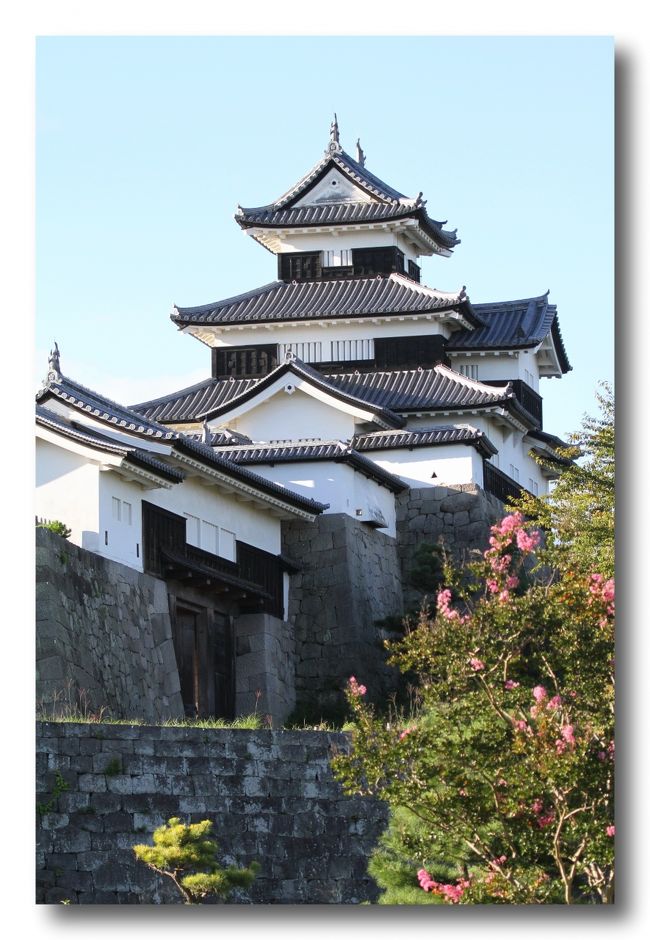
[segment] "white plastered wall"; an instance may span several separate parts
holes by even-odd
[[[247,435],[254,441],[266,441],[312,439],[317,438],[321,440],[348,440],[353,436],[355,425],[354,416],[316,399],[294,386],[295,380],[289,376],[285,381],[295,389],[290,395],[282,389],[274,395],[233,420],[229,419],[225,422],[229,428],[237,430]]]
[[[272,467],[268,465],[255,465],[253,470],[266,478],[286,486],[308,497],[330,505],[327,513],[345,513],[355,518],[367,518],[374,507],[380,511],[387,523],[387,528],[381,528],[382,532],[394,537],[396,533],[395,524],[395,500],[391,491],[357,472],[347,464],[324,461],[307,461],[303,462],[278,463]],[[361,517],[356,513],[361,509]]]
[[[504,384],[509,380],[519,379],[526,382],[534,391],[539,392],[539,370],[536,356],[533,351],[521,351],[517,354],[509,354],[505,352],[498,356],[490,353],[483,355],[476,353],[468,356],[463,353],[459,355],[451,354],[450,359],[452,368],[456,371],[460,371],[459,366],[477,365],[478,373],[478,380],[501,380]]]
[[[364,454],[380,466],[401,478],[412,486],[437,486],[449,484],[475,483],[483,487],[482,459],[474,447],[460,444],[451,444],[444,446],[414,448],[411,452],[405,449],[393,449],[382,451],[372,451]]]
[[[294,342],[320,342],[324,344],[334,340],[346,340],[369,339],[425,335],[450,335],[450,329],[433,314],[429,318],[423,317],[412,318],[407,315],[396,315],[386,322],[368,319],[363,322],[338,320],[323,321],[326,325],[290,323],[274,323],[271,330],[263,326],[232,329],[220,328],[214,337],[212,345],[216,347],[259,345],[271,342],[286,344]]]
[[[336,235],[330,232],[297,234],[293,233],[283,236],[281,242],[280,253],[291,252],[309,252],[346,249],[366,248],[396,247],[405,254],[405,268],[408,268],[408,259],[417,263],[421,253],[415,246],[413,242],[402,234],[393,231],[380,229],[362,229],[355,231],[340,230]]]
[[[60,521],[71,529],[71,542],[92,551],[98,551],[98,511],[99,467],[82,456],[37,438],[35,456],[36,485],[35,500],[35,511],[37,516],[51,521]]]

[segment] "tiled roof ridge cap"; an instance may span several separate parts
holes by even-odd
[[[76,395],[76,390],[95,398],[100,405],[105,405],[126,413],[134,419],[128,424],[124,419],[112,416],[105,409],[101,417],[107,418],[107,423],[117,426],[148,433],[152,436],[162,435],[166,440],[172,440],[178,435],[167,427],[145,418],[138,413],[65,376],[61,375],[58,380],[48,380],[45,386],[37,394],[37,398],[45,393],[50,392],[56,397],[80,406],[81,410],[91,415],[98,411],[98,417],[100,410]],[[66,383],[72,390],[65,390]]]
[[[484,384],[478,380],[474,380],[459,373],[441,363],[437,363],[433,368],[444,373],[451,379],[469,388],[480,391],[493,397],[501,393],[500,397],[514,397],[512,382],[508,382],[502,386],[493,386]]]
[[[378,438],[399,435],[420,435],[438,432],[461,431],[467,431],[480,436],[484,435],[483,431],[469,424],[463,423],[458,424],[442,425],[433,425],[429,427],[425,427],[409,428],[362,432],[354,436],[353,441],[365,438]]]
[[[466,287],[464,284],[460,290],[455,292],[447,291],[442,291],[437,288],[415,281],[404,274],[396,272],[391,272],[388,279],[392,279],[418,293],[438,299],[448,300],[451,302],[459,302],[469,301],[469,297],[466,293]]]

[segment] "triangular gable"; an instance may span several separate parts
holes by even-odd
[[[299,360],[289,360],[277,368],[253,387],[205,416],[205,418],[212,427],[218,427],[232,422],[280,393],[284,393],[288,400],[298,391],[338,411],[354,416],[357,420],[372,423],[384,429],[399,427],[404,423],[401,418],[388,410],[373,405],[338,388]]]

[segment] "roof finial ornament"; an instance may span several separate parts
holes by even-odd
[[[211,434],[207,418],[202,422],[202,442],[210,446],[211,440]]]
[[[334,113],[334,120],[330,126],[330,139],[326,153],[331,153],[340,152],[342,148],[340,144],[338,122],[336,113]]]
[[[360,138],[358,138],[356,143],[357,151],[357,161],[362,167],[365,166],[365,158],[366,160],[365,154],[360,144]]]
[[[60,352],[56,341],[54,341],[54,350],[51,350],[48,359],[48,380],[57,380],[61,378],[60,365]]]

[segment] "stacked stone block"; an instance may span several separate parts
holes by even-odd
[[[324,716],[335,715],[343,706],[342,688],[351,674],[368,684],[370,696],[379,698],[395,685],[396,672],[386,666],[381,632],[376,621],[402,612],[402,590],[396,540],[344,514],[328,514],[320,517],[313,523],[292,522],[283,524],[283,551],[302,565],[301,572],[292,575],[289,610],[289,620],[294,629],[296,642],[296,697],[298,705],[311,715],[320,710]]]
[[[151,842],[152,830],[175,815],[188,823],[210,818],[225,863],[244,865],[257,858],[263,868],[248,893],[238,893],[234,903],[353,904],[375,899],[378,891],[366,871],[367,858],[388,821],[384,803],[344,796],[331,774],[329,760],[334,751],[348,748],[348,737],[342,733],[220,730],[93,724],[39,723],[37,730],[37,801],[52,808],[37,818],[37,903],[120,904],[155,904],[182,903],[173,885],[134,859],[132,845]],[[53,800],[58,773],[69,787]]]
[[[236,712],[239,716],[255,713],[270,716],[274,726],[280,726],[295,708],[295,639],[290,625],[268,614],[247,614],[236,618]]]
[[[103,709],[113,717],[142,719],[152,721],[184,715],[173,643],[166,586],[163,581],[89,552],[44,529],[36,529],[36,650],[37,700],[47,709],[60,707],[68,700],[91,711]]]
[[[417,605],[423,596],[408,585],[409,575],[417,548],[423,543],[442,544],[453,561],[459,563],[470,560],[473,551],[484,550],[488,545],[490,526],[504,515],[502,503],[475,484],[459,484],[451,486],[437,486],[407,489],[396,497],[397,520],[397,535],[400,567],[404,586],[404,602],[407,609]]]

